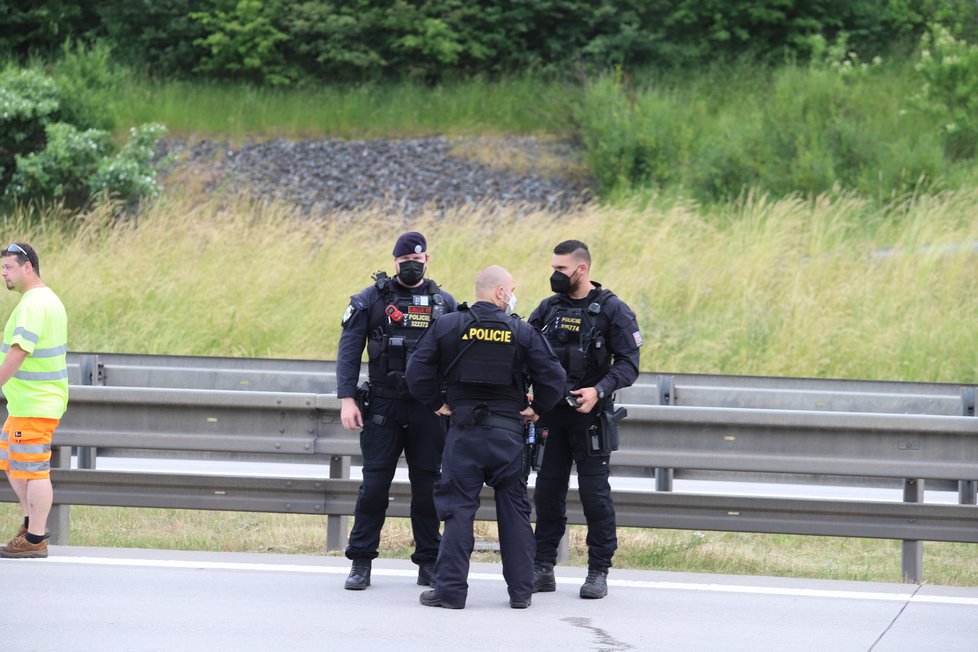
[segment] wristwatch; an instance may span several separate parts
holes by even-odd
[[[606,394],[605,393],[604,389],[600,387],[595,388],[597,392],[598,400],[604,400]]]

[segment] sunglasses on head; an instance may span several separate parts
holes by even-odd
[[[13,254],[19,254],[24,256],[30,260],[30,255],[19,245],[15,243],[11,243],[5,248],[4,253]]]

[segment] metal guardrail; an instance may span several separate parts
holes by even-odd
[[[905,483],[905,503],[757,498],[615,491],[618,524],[629,526],[896,538],[904,540],[904,575],[913,580],[922,577],[920,540],[978,542],[978,509],[974,508],[978,463],[978,433],[974,387],[943,384],[644,373],[634,386],[618,393],[619,402],[628,406],[629,418],[622,422],[622,448],[612,456],[617,468],[656,469],[656,488],[670,489],[672,469],[752,473],[895,478]],[[72,404],[57,433],[58,445],[77,447],[83,469],[54,471],[60,503],[328,514],[328,547],[342,547],[346,515],[352,514],[359,483],[349,480],[350,458],[359,455],[359,436],[340,427],[333,362],[104,354],[68,354]],[[279,461],[330,461],[330,477],[316,480],[93,471],[94,451],[135,455],[205,453]],[[962,505],[921,504],[923,479],[959,482]],[[409,502],[407,485],[392,486],[391,516],[406,516]],[[570,492],[568,510],[571,523],[584,523],[576,492]],[[478,517],[493,518],[491,500]],[[14,500],[8,488],[0,500]]]
[[[672,405],[694,407],[729,407],[818,411],[864,412],[958,416],[975,416],[975,387],[944,383],[933,383],[689,374],[666,374],[643,372],[633,386],[618,392],[618,402],[643,405]],[[70,384],[124,387],[165,387],[189,389],[300,392],[323,394],[336,393],[335,362],[324,361],[118,354],[68,353]]]
[[[969,506],[704,495],[615,491],[616,521],[621,526],[924,540],[978,543],[978,509]],[[107,506],[179,508],[337,515],[350,514],[358,496],[359,481],[346,479],[304,479],[119,472],[84,470],[61,470],[54,473],[59,500],[65,503]],[[410,514],[410,487],[405,483],[392,484],[388,516],[407,518]],[[568,498],[568,522],[586,524],[577,490],[570,490]],[[484,489],[478,520],[496,520],[491,490]]]

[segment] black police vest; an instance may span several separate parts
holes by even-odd
[[[447,339],[447,347],[443,352],[443,359],[450,361],[443,372],[446,382],[448,403],[454,408],[481,403],[489,403],[501,399],[518,403],[525,403],[525,386],[516,330],[509,321],[491,317],[479,318],[470,311],[459,321],[454,337]],[[467,309],[460,305],[460,312]]]
[[[374,302],[370,307],[369,323],[373,329],[369,336],[367,346],[369,361],[369,373],[372,384],[399,387],[401,377],[405,371],[408,357],[413,353],[417,341],[434,320],[445,312],[445,302],[437,284],[429,279],[425,293],[414,294],[398,286],[384,272],[375,275],[376,285],[381,294],[380,300]]]
[[[572,389],[592,385],[600,380],[610,369],[611,355],[607,341],[610,329],[610,319],[604,311],[604,305],[613,294],[610,290],[602,290],[595,299],[584,308],[566,306],[556,295],[550,299],[543,325],[543,332],[566,372],[568,387]]]

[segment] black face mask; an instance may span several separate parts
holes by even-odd
[[[571,290],[572,285],[570,276],[566,275],[559,271],[555,271],[550,278],[550,284],[552,292],[566,294]]]
[[[409,260],[400,263],[397,276],[403,284],[410,287],[415,285],[424,277],[424,262]]]

